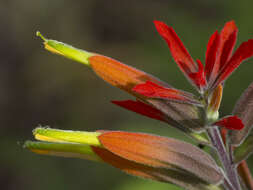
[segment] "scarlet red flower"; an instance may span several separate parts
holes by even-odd
[[[172,27],[167,26],[165,23],[158,21],[154,21],[155,25],[160,35],[164,38],[168,45],[172,55],[175,61],[181,70],[185,75],[200,91],[205,90],[211,91],[216,88],[219,84],[223,83],[231,74],[244,60],[253,56],[253,40],[251,39],[246,42],[242,43],[232,56],[232,54],[235,44],[238,30],[234,22],[234,21],[227,22],[224,27],[220,34],[216,31],[211,37],[208,43],[206,54],[206,62],[204,70],[201,62],[197,60],[197,64],[192,58],[175,32]]]
[[[39,127],[33,132],[36,139],[44,142],[35,142],[29,141],[25,143],[25,147],[36,153],[61,156],[90,159],[97,161],[103,161],[128,173],[133,175],[155,180],[172,183],[190,190],[217,189],[212,185],[224,180],[224,188],[233,189],[240,189],[240,185],[235,168],[235,163],[245,159],[252,151],[252,145],[253,133],[248,134],[252,127],[252,93],[253,85],[250,86],[239,100],[233,112],[233,116],[228,116],[219,120],[219,107],[222,99],[223,83],[242,62],[253,55],[253,40],[245,41],[232,56],[238,31],[234,21],[226,23],[220,34],[216,31],[211,37],[207,46],[205,68],[199,59],[194,61],[173,29],[162,22],[155,20],[155,25],[159,33],[166,41],[175,61],[188,80],[197,88],[200,93],[199,97],[175,88],[144,72],[107,57],[93,53],[87,52],[57,41],[44,38],[39,32],[37,34],[44,40],[45,48],[50,51],[82,63],[88,66],[100,77],[105,81],[135,96],[137,101],[128,100],[124,101],[112,101],[112,103],[145,116],[165,122],[172,126],[180,129],[203,144],[207,144],[216,149],[223,167],[223,173],[215,161],[203,151],[190,144],[170,138],[163,137],[140,133],[133,133],[117,131],[99,131],[95,132],[67,131]],[[232,130],[227,134],[228,140],[222,142],[220,130],[216,126]],[[232,144],[237,146],[235,153],[229,151],[233,150]]]

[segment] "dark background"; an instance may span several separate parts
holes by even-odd
[[[59,56],[53,55],[43,49],[41,40],[34,35],[38,29],[47,37],[68,43],[80,48],[112,57],[157,76],[177,88],[192,91],[191,87],[181,73],[172,59],[166,44],[158,35],[152,23],[155,19],[161,20],[174,27],[193,57],[204,61],[207,41],[211,35],[216,29],[221,30],[225,22],[234,19],[239,29],[237,47],[242,42],[252,37],[253,26],[252,21],[253,0],[235,1],[207,0],[135,0],[77,0],[73,1],[55,0],[0,0],[0,151],[0,187],[4,190],[81,190],[88,189],[119,190],[180,189],[165,184],[147,181],[128,176],[110,166],[77,159],[69,159],[54,157],[40,156],[23,149],[22,145],[25,140],[32,139],[32,129],[41,124],[62,129],[85,130],[91,131],[103,129],[150,132],[167,136],[183,138],[181,134],[170,127],[157,121],[151,120],[119,108],[111,104],[110,100],[129,99],[128,95],[115,88],[108,85],[96,76],[90,69]],[[220,113],[225,115],[230,113],[236,100],[247,86],[252,82],[253,59],[249,60],[227,81]]]

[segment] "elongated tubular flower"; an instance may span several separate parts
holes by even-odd
[[[219,183],[222,179],[221,173],[214,160],[206,153],[192,145],[181,141],[169,138],[141,133],[133,133],[117,131],[107,131],[87,132],[69,131],[59,130],[40,127],[34,130],[34,135],[37,140],[41,140],[36,142],[30,141],[26,142],[24,146],[34,152],[40,154],[52,155],[87,159],[97,161],[103,161],[132,175],[165,182],[173,183],[178,185],[187,189],[207,190],[211,186],[207,184],[214,184]]]
[[[159,21],[154,21],[155,25],[160,35],[164,38],[168,45],[171,53],[175,61],[181,70],[192,84],[198,88],[201,92],[204,90],[212,91],[214,89],[220,84],[224,82],[231,74],[244,60],[253,56],[253,40],[251,39],[246,42],[243,42],[237,50],[232,54],[235,44],[237,36],[238,30],[234,22],[234,21],[227,22],[222,30],[220,34],[216,31],[211,37],[208,43],[206,54],[206,61],[205,68],[199,60],[197,60],[197,64],[192,58],[184,46],[182,42],[173,29],[173,28],[168,26],[164,23]]]
[[[110,84],[119,88],[135,96],[139,100],[135,102],[131,100],[123,101],[111,101],[115,104],[148,117],[162,121],[182,130],[192,137],[199,140],[203,143],[208,143],[208,140],[204,137],[191,131],[202,131],[204,121],[201,116],[201,102],[198,101],[194,95],[180,90],[175,89],[169,85],[146,73],[137,69],[124,64],[114,59],[108,57],[78,49],[66,44],[53,40],[46,39],[37,31],[37,35],[41,37],[44,41],[45,48],[53,53],[58,54],[79,62],[88,66],[100,77]],[[165,90],[169,90],[172,92],[166,94],[166,99],[155,99],[144,96],[134,90],[134,87],[145,82],[157,88],[154,90],[160,89],[161,92]]]
[[[199,59],[194,61],[173,29],[160,21],[155,21],[155,25],[159,33],[167,42],[173,58],[186,77],[200,92],[200,98],[190,93],[179,90],[142,71],[126,65],[108,57],[78,49],[63,43],[44,38],[41,34],[37,33],[44,41],[45,48],[52,52],[82,63],[90,67],[97,75],[110,84],[128,92],[136,97],[136,101],[131,100],[121,101],[112,101],[112,103],[145,116],[165,122],[183,131],[204,143],[210,143],[208,139],[196,133],[206,130],[210,138],[212,145],[216,148],[225,173],[224,175],[214,161],[206,153],[192,145],[174,139],[139,133],[132,133],[116,131],[98,131],[94,133],[66,131],[39,128],[34,131],[35,138],[44,142],[27,142],[24,146],[35,152],[41,154],[55,155],[87,159],[106,162],[132,175],[165,182],[173,183],[189,190],[216,190],[221,188],[209,184],[216,184],[222,181],[225,176],[225,183],[239,189],[239,184],[234,168],[230,167],[233,161],[240,162],[244,157],[249,155],[252,151],[242,152],[239,145],[236,150],[236,159],[228,157],[224,144],[221,139],[217,126],[237,131],[228,134],[237,141],[241,141],[249,131],[251,121],[241,115],[246,110],[251,110],[252,106],[248,106],[244,109],[239,108],[234,115],[219,119],[218,112],[222,97],[223,84],[232,72],[246,59],[253,55],[253,39],[245,42],[232,54],[235,45],[238,29],[233,21],[226,23],[220,34],[216,31],[209,40],[206,53],[205,68]],[[249,150],[252,146],[247,146],[253,139],[251,134],[242,145]],[[251,87],[244,96],[251,101]],[[244,128],[244,120],[246,120],[246,129],[243,133],[236,132]],[[244,102],[246,98],[241,98],[240,105]],[[237,144],[234,140],[231,144]]]

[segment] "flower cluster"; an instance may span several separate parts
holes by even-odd
[[[237,103],[232,115],[219,119],[218,111],[222,97],[223,85],[226,80],[237,67],[245,60],[253,55],[253,39],[242,43],[237,50],[233,52],[237,37],[238,29],[233,21],[227,22],[221,32],[215,31],[209,40],[207,47],[205,65],[199,60],[194,61],[173,28],[160,21],[153,21],[158,32],[167,43],[172,56],[182,72],[199,93],[199,96],[177,89],[151,75],[113,59],[97,54],[81,50],[60,42],[44,38],[38,31],[37,35],[44,40],[45,49],[84,64],[91,68],[97,75],[107,82],[135,96],[137,100],[112,101],[112,103],[145,116],[162,121],[182,131],[193,138],[199,143],[207,145],[217,150],[224,168],[219,167],[210,155],[193,145],[175,139],[140,133],[133,133],[118,131],[98,131],[94,132],[66,131],[39,127],[34,130],[34,136],[38,141],[26,141],[25,147],[36,153],[81,158],[105,162],[130,174],[141,177],[175,184],[186,189],[199,190],[221,189],[220,182],[227,189],[239,190],[240,186],[234,164],[242,161],[251,153],[253,134],[249,134],[253,121],[253,83],[247,90]],[[220,137],[220,131],[217,127],[229,130],[226,137],[229,141],[223,142]],[[225,146],[232,147],[226,151]]]

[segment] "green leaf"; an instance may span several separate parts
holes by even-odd
[[[253,150],[253,132],[251,132],[243,142],[242,144],[234,149],[234,161],[235,163],[239,163],[244,160],[245,160],[252,154]]]

